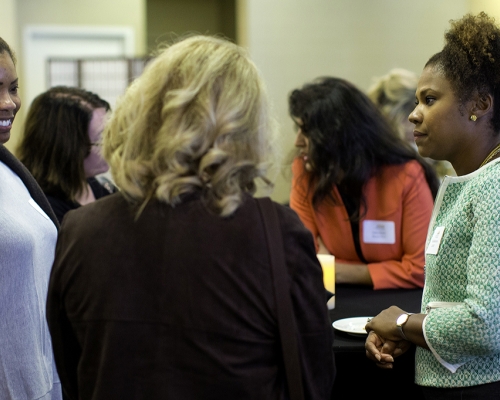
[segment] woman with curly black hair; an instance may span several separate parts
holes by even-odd
[[[385,310],[367,324],[366,329],[370,332],[366,342],[367,355],[384,368],[392,368],[394,358],[409,348],[412,343],[417,345],[415,382],[421,386],[427,399],[498,399],[500,394],[500,152],[500,28],[485,13],[474,16],[469,14],[452,23],[451,29],[445,35],[446,42],[443,50],[430,58],[421,75],[416,93],[417,104],[409,119],[415,125],[414,136],[420,155],[434,159],[450,161],[458,176],[445,178],[438,193],[426,244],[426,278],[420,314],[409,314],[395,306]]]
[[[368,97],[375,103],[380,110],[382,114],[386,116],[390,122],[398,132],[401,138],[409,142],[416,149],[413,132],[413,124],[407,119],[415,105],[415,93],[418,81],[418,77],[414,72],[400,68],[396,68],[391,70],[385,75],[377,79],[367,93]],[[447,175],[456,175],[449,162],[441,160],[432,160],[428,158],[426,160],[435,170],[440,180]]]
[[[424,244],[438,182],[433,170],[396,132],[366,95],[349,82],[339,78],[327,77],[319,79],[292,92],[289,99],[290,113],[297,126],[296,146],[300,152],[293,165],[293,179],[290,204],[313,235],[319,252],[333,254],[336,258],[336,283],[371,285],[375,289],[423,287],[424,280]]]

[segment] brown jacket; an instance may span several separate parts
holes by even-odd
[[[47,312],[57,365],[63,387],[71,399],[183,399],[283,399],[285,385],[278,340],[272,284],[262,223],[254,199],[248,196],[232,218],[222,218],[207,211],[197,195],[191,195],[174,207],[155,201],[150,202],[138,219],[121,194],[115,194],[67,214],[61,228],[49,289]],[[297,324],[306,399],[329,399],[335,373],[332,349],[332,329],[327,314],[321,268],[316,258],[312,237],[293,211],[283,206],[278,206]]]

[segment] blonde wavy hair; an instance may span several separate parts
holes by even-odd
[[[395,68],[385,75],[377,79],[368,90],[367,95],[379,108],[399,133],[401,138],[406,140],[404,130],[401,123],[406,120],[415,107],[415,94],[418,82],[418,77],[414,72],[400,68]]]
[[[180,202],[180,195],[197,191],[202,191],[202,197],[211,210],[222,216],[229,216],[240,206],[244,192],[252,194],[256,191],[255,178],[261,178],[267,186],[272,186],[265,176],[268,167],[267,158],[274,150],[274,124],[269,114],[266,90],[257,69],[242,48],[224,39],[200,35],[184,39],[161,51],[148,65],[143,73],[128,89],[118,104],[103,134],[103,154],[109,163],[114,181],[129,201],[141,205],[140,210],[153,198],[174,205]]]

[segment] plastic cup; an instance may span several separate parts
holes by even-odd
[[[329,309],[335,308],[335,257],[332,255],[322,254],[318,254],[317,256],[323,270],[323,279],[325,288],[334,295],[328,302],[327,305]]]

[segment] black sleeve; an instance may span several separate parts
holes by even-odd
[[[76,337],[63,305],[63,277],[64,253],[68,247],[65,245],[66,231],[64,222],[61,228],[56,247],[55,259],[50,278],[48,290],[46,309],[48,326],[51,336],[55,361],[59,377],[61,381],[65,399],[78,400],[77,369],[81,354],[81,348]]]
[[[101,198],[110,194],[116,193],[118,191],[115,185],[108,179],[102,176],[97,177],[99,178],[88,178],[87,180],[93,192],[96,199]]]
[[[333,351],[333,329],[331,325],[326,304],[326,294],[323,282],[322,270],[316,255],[314,243],[311,233],[307,230],[293,210],[285,207],[278,207],[278,213],[280,218],[283,235],[286,262],[292,280],[291,285],[292,299],[298,331],[298,343],[301,356],[301,361],[305,398],[314,400],[330,398],[335,376],[335,365]]]
[[[65,201],[53,196],[47,195],[47,199],[56,217],[61,225],[63,218],[68,211],[78,208],[80,204],[69,202],[70,201]]]
[[[9,152],[5,146],[0,145],[0,161],[4,162],[13,172],[17,174],[24,184],[32,197],[52,221],[58,229],[59,227],[59,223],[50,206],[42,190],[34,178],[28,170],[14,155]]]

